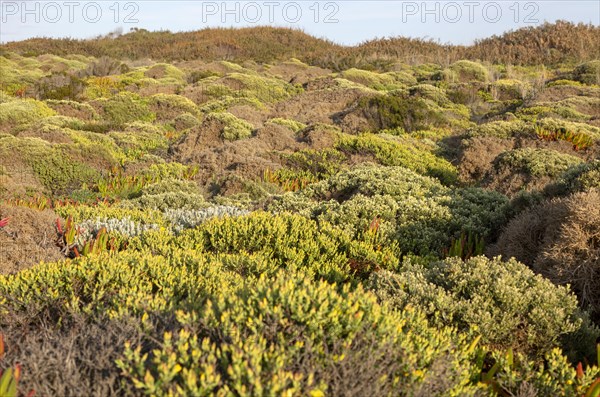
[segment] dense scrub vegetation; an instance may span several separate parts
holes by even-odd
[[[600,247],[600,68],[597,27],[559,23],[512,32],[463,48],[422,41],[386,38],[347,49],[291,30],[266,28],[179,33],[137,31],[117,38],[85,41],[37,39],[0,47],[0,393],[81,396],[134,395],[165,396],[253,395],[366,396],[597,396],[600,391]]]
[[[600,31],[597,26],[560,21],[554,24],[547,23],[539,27],[529,27],[481,40],[470,46],[440,44],[431,40],[401,38],[391,38],[371,40],[354,47],[344,47],[327,40],[314,38],[299,30],[265,27],[236,29],[232,28],[206,29],[194,32],[172,33],[168,31],[152,32],[141,29],[116,37],[109,35],[92,40],[37,38],[6,44],[6,50],[31,55],[53,54],[60,56],[75,54],[98,57],[107,56],[119,59],[136,59],[149,58],[167,61],[205,59],[216,60],[268,62],[295,58],[325,67],[343,70],[354,68],[363,68],[370,63],[374,65],[385,65],[396,59],[421,63],[432,62],[452,62],[463,59],[478,59],[493,63],[525,64],[529,65],[598,59],[600,53],[597,44],[600,39]],[[587,74],[586,70],[580,70],[576,73]]]

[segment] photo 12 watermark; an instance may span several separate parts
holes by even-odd
[[[196,17],[197,22],[204,24],[223,23],[265,24],[284,23],[291,24],[298,23],[307,18],[314,23],[339,23],[340,2],[268,1],[263,2],[247,1],[199,1],[197,2],[177,2],[182,10],[188,9],[188,13]],[[140,1],[115,2],[77,1],[0,1],[0,20],[4,23],[14,22],[27,23],[50,23],[54,24],[83,22],[92,23],[98,23],[102,21],[109,21],[114,23],[133,24],[139,23],[142,7],[152,5],[148,2]]]
[[[64,2],[44,1],[2,1],[0,4],[0,20],[4,23],[14,22],[29,23],[49,23],[54,24],[84,22],[91,23],[97,23],[103,20],[111,21],[114,23],[134,24],[139,22],[137,16],[140,10],[140,2],[116,2],[112,3],[104,2],[80,2],[68,1]]]
[[[492,1],[482,2],[468,1],[462,2],[448,1],[417,2],[409,1],[403,1],[401,4],[401,22],[406,23],[412,20],[417,20],[423,23],[432,22],[438,23],[442,22],[449,23],[474,23],[479,21],[483,21],[489,23],[497,23],[506,18],[515,23],[523,23],[536,24],[540,22],[538,15],[540,11],[540,6],[538,2],[498,2]]]

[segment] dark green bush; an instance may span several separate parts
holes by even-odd
[[[374,130],[401,128],[408,132],[426,129],[432,126],[439,126],[444,124],[445,120],[443,116],[438,112],[430,107],[424,99],[411,97],[401,92],[395,92],[387,95],[380,95],[361,99],[358,104],[358,108],[362,114],[369,122]]]

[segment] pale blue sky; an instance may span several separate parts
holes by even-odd
[[[393,36],[426,37],[446,43],[468,44],[477,39],[525,26],[534,26],[545,21],[553,22],[558,19],[600,25],[600,0],[526,1],[370,1],[366,0],[354,1],[201,1],[83,1],[68,0],[62,1],[0,0],[0,41],[5,42],[39,36],[88,38],[121,28],[126,32],[133,27],[155,30],[185,31],[219,26],[223,27],[267,25],[296,27],[316,36],[323,37],[342,44],[356,44],[372,38]]]

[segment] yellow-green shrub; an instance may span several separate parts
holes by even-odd
[[[2,128],[18,126],[33,122],[57,114],[51,109],[45,103],[31,99],[26,99],[24,100],[13,100],[6,102],[0,104],[0,128]]]
[[[471,396],[479,389],[470,380],[476,370],[468,360],[475,355],[465,339],[446,329],[439,331],[430,328],[420,314],[410,309],[398,313],[377,305],[373,297],[360,289],[352,291],[347,287],[338,290],[325,282],[316,283],[301,275],[280,273],[274,278],[261,277],[258,282],[235,287],[227,293],[217,294],[191,312],[177,312],[178,326],[175,332],[166,332],[160,341],[161,347],[149,352],[141,346],[127,346],[123,358],[117,363],[143,394],[161,396],[175,394],[200,396],[237,394],[244,395],[341,395],[353,389],[363,395],[375,395],[379,392],[395,395],[410,395],[418,390],[431,390],[447,396]],[[334,375],[340,372],[352,374],[353,381]],[[443,372],[445,381],[440,381]]]
[[[290,119],[278,118],[274,118],[267,121],[270,123],[281,125],[288,128],[294,132],[297,132],[302,130],[306,128],[306,124],[304,124],[295,120]]]
[[[103,98],[96,101],[97,105],[101,107],[103,119],[110,123],[120,125],[131,122],[140,121],[152,122],[155,118],[155,114],[150,111],[147,100],[139,97],[138,95],[127,92],[122,92],[110,98]]]
[[[363,276],[376,267],[384,267],[393,268],[398,261],[389,249],[375,249],[367,243],[352,240],[349,236],[325,223],[320,224],[299,215],[283,214],[275,216],[260,212],[245,216],[233,218],[212,219],[193,229],[184,231],[178,235],[170,238],[151,232],[131,244],[142,249],[148,248],[155,252],[160,252],[166,255],[173,250],[194,250],[222,254],[242,252],[251,253],[259,253],[265,256],[278,266],[290,269],[303,269],[309,273],[335,281],[345,280],[353,276]]]
[[[385,135],[363,134],[359,136],[341,135],[336,145],[336,149],[346,152],[356,154],[368,154],[373,156],[380,164],[388,166],[401,166],[412,170],[420,174],[436,177],[445,184],[453,184],[457,179],[457,172],[455,168],[451,163],[444,159],[436,156],[430,152],[417,147],[417,145],[408,143],[404,144],[392,137],[386,137]]]
[[[254,126],[245,120],[241,119],[230,113],[211,113],[206,116],[206,120],[217,120],[224,124],[221,135],[224,139],[232,141],[248,138],[252,135],[252,131],[254,130]]]

